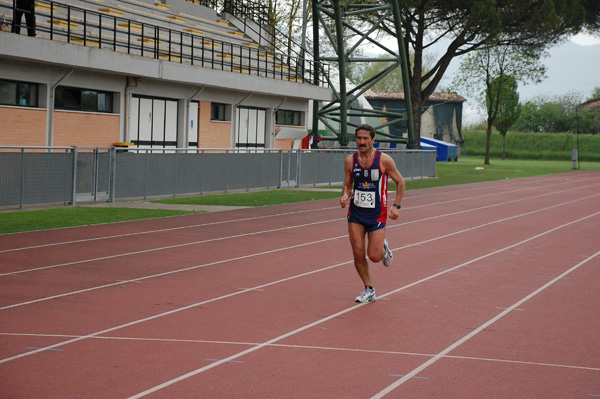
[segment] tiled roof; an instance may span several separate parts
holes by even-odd
[[[388,91],[369,89],[364,94],[365,98],[370,99],[387,99],[404,100],[404,92],[400,91]],[[465,98],[453,92],[444,93],[434,92],[428,99],[428,101],[435,102],[464,102],[467,100]]]
[[[600,111],[600,97],[599,97],[588,100],[581,105],[582,107],[586,108],[591,111]]]

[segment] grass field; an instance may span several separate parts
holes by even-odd
[[[77,206],[75,207],[62,207],[49,209],[29,210],[6,212],[0,213],[0,234],[57,228],[125,221],[130,220],[147,219],[185,214],[190,212],[175,210],[136,209],[109,207],[96,207],[92,208]]]
[[[498,180],[511,179],[534,176],[569,172],[573,171],[571,161],[565,161],[496,159],[492,158],[489,165],[484,165],[484,157],[461,157],[458,162],[438,162],[436,168],[437,178],[407,181],[407,189],[413,189],[462,184]],[[600,170],[600,162],[580,162],[580,170]]]
[[[151,202],[169,204],[204,205],[239,206],[260,206],[309,201],[339,197],[340,194],[328,191],[275,190],[263,191],[241,193],[236,193],[217,195],[205,195],[193,197],[174,198],[154,201]]]
[[[578,148],[580,161],[600,162],[600,135],[560,133],[528,133],[509,131],[506,137],[506,157],[512,159],[565,160],[571,159],[572,150]],[[471,156],[485,156],[486,131],[478,128],[473,130],[463,130],[463,136],[465,141],[462,153]],[[490,156],[499,158],[502,156],[503,140],[502,135],[494,130],[491,135]]]
[[[48,209],[5,212],[0,213],[0,234],[74,226],[163,217],[191,213],[187,211],[173,210],[140,209],[109,207],[86,207],[79,206]],[[452,185],[561,173],[572,171],[572,163],[568,161],[514,160],[491,159],[491,165],[483,165],[483,157],[461,157],[458,162],[441,162],[436,165],[436,178],[407,180],[407,190]],[[203,196],[162,200],[157,202],[177,204],[247,206],[258,206],[314,200],[340,197],[340,185],[335,192],[324,190],[311,191],[293,190],[276,190],[256,192]],[[580,170],[600,169],[600,162],[581,162]],[[389,189],[394,189],[392,184]]]

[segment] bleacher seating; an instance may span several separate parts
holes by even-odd
[[[67,3],[53,2],[52,9],[48,0],[37,0],[36,7],[37,37],[59,40],[74,44],[107,49],[147,57],[241,73],[303,82],[302,74],[297,73],[284,56],[267,49],[228,22],[220,18],[216,11],[208,8],[196,1],[176,3],[170,6],[157,2],[140,0],[72,0]],[[0,0],[0,10],[4,15],[11,14],[13,0]]]

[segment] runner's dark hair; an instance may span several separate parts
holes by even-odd
[[[355,131],[355,135],[359,130],[364,130],[369,132],[372,139],[375,138],[375,130],[371,125],[367,124],[362,124],[358,126]]]

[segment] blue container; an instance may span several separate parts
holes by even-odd
[[[449,143],[439,140],[427,137],[420,137],[421,149],[426,145],[435,147],[437,151],[437,160],[441,162],[452,161],[452,160],[457,161],[457,147],[455,144]]]

